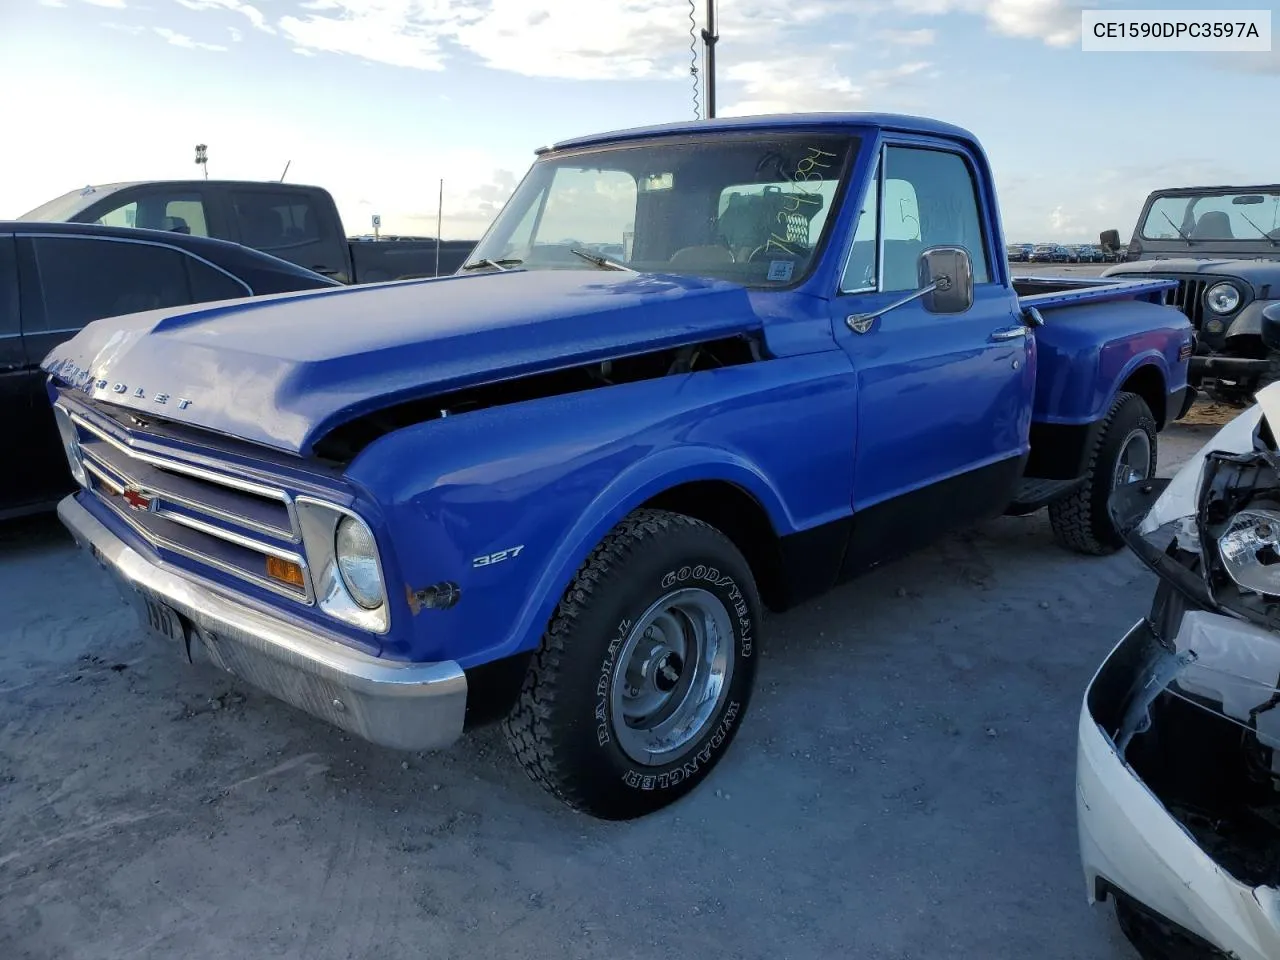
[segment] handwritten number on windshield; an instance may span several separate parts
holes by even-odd
[[[804,184],[815,181],[822,182],[826,177],[819,171],[831,168],[831,162],[821,162],[822,158],[836,158],[838,154],[813,147],[808,147],[809,156],[800,159],[793,177],[797,191],[788,194],[783,202],[784,208],[776,214],[776,220],[786,227],[790,216],[796,214],[804,204],[821,205],[823,197],[807,189]],[[771,233],[765,247],[765,253],[777,251],[795,257],[795,251],[789,247],[787,237]]]

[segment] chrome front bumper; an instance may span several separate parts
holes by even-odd
[[[182,640],[167,640],[185,659],[210,663],[281,700],[371,742],[396,749],[419,751],[446,748],[462,734],[468,686],[463,670],[454,662],[407,663],[376,658],[314,631],[254,609],[168,567],[154,563],[125,543],[88,511],[73,495],[59,502],[58,516],[74,537],[115,579],[125,599],[137,606],[143,626],[150,626],[149,611],[169,609],[179,615]]]

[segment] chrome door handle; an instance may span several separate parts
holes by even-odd
[[[989,340],[993,342],[997,342],[1013,340],[1027,336],[1027,328],[1022,325],[1001,329],[995,331],[990,335]]]

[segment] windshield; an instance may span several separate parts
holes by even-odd
[[[1141,228],[1142,238],[1150,240],[1242,240],[1280,239],[1280,188],[1269,188],[1264,191],[1246,193],[1238,192],[1167,196],[1159,196],[1153,200]]]
[[[537,162],[474,251],[468,264],[518,265],[527,269],[616,269],[619,265],[633,270],[703,276],[768,287],[786,286],[801,280],[817,260],[827,224],[860,141],[847,136],[809,134],[730,137],[720,134],[695,139],[661,140],[577,152]],[[587,260],[582,253],[608,262]]]
[[[86,187],[69,192],[30,211],[17,218],[21,221],[68,222],[83,209],[113,192],[115,188],[100,188]]]

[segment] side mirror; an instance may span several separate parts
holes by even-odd
[[[963,313],[972,307],[974,300],[972,261],[966,249],[959,247],[940,246],[927,249],[921,254],[918,263],[918,278],[923,294],[923,306],[932,313],[947,314]]]
[[[1263,309],[1261,317],[1261,336],[1264,344],[1268,349],[1280,351],[1280,303],[1274,303]]]
[[[1100,245],[1104,251],[1111,252],[1115,252],[1119,250],[1121,246],[1121,242],[1119,232],[1114,229],[1110,229],[1101,232],[1099,236],[1100,240]]]

